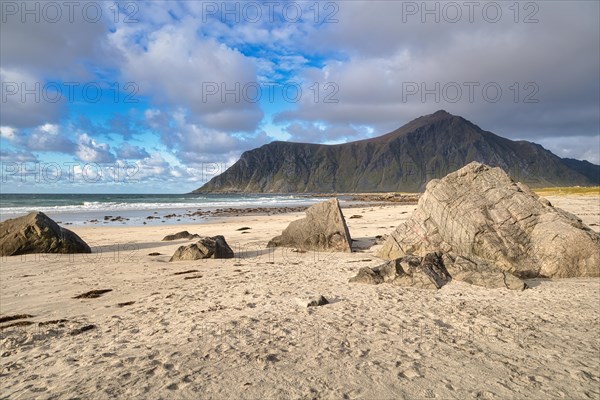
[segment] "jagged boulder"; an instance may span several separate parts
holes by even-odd
[[[182,239],[192,240],[193,239],[199,239],[200,235],[196,234],[192,234],[187,231],[181,231],[174,234],[168,235],[163,238],[162,241],[170,241]]]
[[[291,222],[281,235],[274,238],[268,243],[267,247],[292,247],[304,250],[322,250],[348,252],[352,251],[351,245],[352,241],[342,212],[337,199],[335,198],[316,204],[307,209],[305,218]]]
[[[524,281],[509,273],[485,264],[477,264],[463,257],[454,258],[447,254],[433,253],[428,253],[425,257],[421,257],[409,255],[393,260],[374,268],[365,267],[360,269],[357,275],[348,281],[352,283],[378,284],[383,283],[391,283],[396,285],[426,289],[439,289],[452,280],[463,281],[467,283],[488,288],[505,288],[513,290],[524,290],[527,286]]]
[[[10,219],[0,223],[0,256],[9,256],[38,253],[62,253],[66,254],[75,253],[91,253],[91,249],[78,235],[71,231],[61,227],[53,220],[41,212],[32,212],[27,215],[18,218]]]
[[[185,246],[180,246],[173,255],[169,261],[185,261],[211,258],[215,259],[232,258],[234,257],[234,253],[222,235],[211,237],[203,237],[198,242]]]
[[[369,284],[390,283],[401,286],[412,287],[426,289],[439,289],[452,279],[445,267],[440,253],[429,253],[425,257],[407,256],[393,260],[374,268],[364,267],[360,269],[357,275],[348,281],[352,283],[364,283]]]
[[[481,286],[487,288],[506,288],[512,290],[523,290],[528,287],[524,281],[508,272],[503,271],[487,264],[482,263],[478,264],[461,256],[454,258],[448,255],[444,255],[444,264],[447,265],[447,269],[453,280],[462,281],[474,285]]]
[[[459,256],[469,260],[482,271],[490,267],[513,275],[520,278],[539,277],[600,276],[600,235],[593,231],[574,215],[553,206],[545,199],[539,197],[523,184],[513,182],[502,169],[473,162],[439,180],[431,180],[419,201],[417,209],[409,220],[399,226],[388,238],[378,254],[383,259],[395,259],[411,254],[420,256],[437,250],[453,256],[449,260],[454,260]],[[458,266],[457,270],[465,274],[468,269]],[[452,265],[445,266],[452,271]]]

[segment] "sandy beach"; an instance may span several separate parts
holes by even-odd
[[[347,283],[361,267],[382,264],[374,255],[379,246],[377,236],[385,235],[410,216],[416,205],[384,204],[343,210],[355,246],[354,253],[298,252],[288,248],[266,249],[266,244],[292,221],[305,215],[301,212],[273,215],[232,216],[198,224],[134,227],[69,227],[92,247],[94,254],[62,255],[35,255],[3,257],[0,272],[0,316],[30,315],[0,324],[0,398],[58,398],[321,399],[598,399],[600,395],[600,279],[528,280],[528,290],[486,289],[455,281],[436,291],[381,285],[373,286]],[[204,236],[223,235],[235,253],[234,259],[168,262],[178,247],[191,241],[161,242],[162,237],[183,230]],[[594,230],[600,231],[600,196],[548,196],[554,205],[576,214]],[[327,297],[331,304],[307,309],[302,301],[320,295]],[[95,298],[74,299],[77,295],[94,290],[109,290]]]

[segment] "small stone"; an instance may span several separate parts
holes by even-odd
[[[300,307],[314,307],[325,306],[323,305],[329,304],[329,300],[328,300],[323,296],[318,296],[307,300],[305,299],[296,299],[296,301]]]

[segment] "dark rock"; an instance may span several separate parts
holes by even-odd
[[[311,307],[322,306],[328,304],[329,304],[329,302],[324,296],[320,295],[320,296],[315,298],[308,301],[307,306],[307,307]]]
[[[351,283],[378,284],[383,283],[383,277],[379,273],[379,271],[368,267],[361,267],[357,275],[349,280],[350,284]]]
[[[220,235],[212,237],[203,237],[196,243],[185,246],[180,246],[169,261],[174,261],[195,260],[209,258],[219,259],[228,258],[233,258],[234,254],[223,236]]]
[[[315,307],[322,306],[330,303],[329,302],[324,296],[323,296],[322,295],[308,299],[304,298],[296,298],[295,300],[298,306],[305,308]]]
[[[15,315],[12,315],[8,316],[0,317],[0,323],[3,323],[16,320],[23,319],[32,318],[33,316],[34,315],[26,314],[19,314]]]
[[[165,236],[162,240],[163,241],[171,241],[175,240],[184,239],[190,240],[200,238],[200,236],[196,234],[192,234],[187,231],[182,231],[177,233]]]
[[[428,253],[424,258],[420,266],[421,271],[428,276],[432,283],[439,289],[451,280],[450,276],[448,272],[443,263],[440,253]]]
[[[71,331],[70,334],[72,336],[78,335],[88,331],[93,330],[97,328],[97,326],[93,324],[89,324],[79,328],[77,328]]]
[[[200,271],[196,269],[191,269],[193,270],[189,270],[178,272],[173,273],[173,275],[179,275],[188,274],[198,272]]]
[[[351,245],[352,241],[342,212],[340,208],[338,200],[335,198],[324,202],[316,204],[306,210],[306,218],[294,221],[283,231],[282,235],[275,237],[268,243],[267,247],[292,247],[304,250],[328,250],[350,252],[352,251]]]
[[[478,264],[466,258],[459,256],[455,258],[449,255],[444,255],[444,263],[453,280],[462,281],[471,284],[488,288],[505,288],[513,290],[523,290],[528,287],[525,282],[519,278],[509,273],[484,263]]]
[[[28,215],[13,219],[10,219],[0,223],[0,256],[8,256],[37,253],[91,253],[90,247],[76,234],[68,229],[62,228],[51,219],[41,212],[33,212]]]
[[[94,290],[86,292],[76,296],[72,298],[76,299],[84,299],[97,298],[104,294],[112,291],[112,289],[101,289],[99,290]]]
[[[374,268],[363,267],[359,271],[357,275],[348,281],[352,283],[380,284],[381,283],[392,283],[396,285],[428,289],[439,289],[452,280],[443,263],[441,254],[437,253],[431,253],[423,257],[411,256],[407,256],[393,260]]]
[[[196,275],[192,276],[188,276],[184,277],[184,280],[198,279],[203,277],[201,276],[203,275]]]

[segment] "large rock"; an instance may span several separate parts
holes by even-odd
[[[439,289],[452,280],[463,281],[467,283],[488,288],[505,288],[513,290],[524,290],[527,286],[524,281],[509,273],[485,264],[477,264],[463,257],[454,258],[448,254],[430,253],[423,257],[407,255],[373,268],[365,267],[360,269],[357,275],[349,280],[350,283],[361,283],[370,284],[391,283],[396,285],[426,289]]]
[[[291,222],[281,235],[274,238],[268,243],[267,247],[292,247],[304,250],[323,250],[347,252],[352,252],[351,245],[352,241],[343,215],[337,199],[333,199],[320,203],[314,205],[307,209],[305,218]]]
[[[409,220],[398,227],[387,239],[378,255],[385,259],[395,259],[408,254],[423,255],[435,251],[451,254],[453,259],[461,256],[480,266],[488,266],[514,275],[521,278],[538,277],[600,276],[600,235],[594,232],[575,216],[551,205],[548,201],[536,195],[525,185],[514,182],[500,169],[474,162],[439,180],[431,180],[419,201],[417,209]]]
[[[219,236],[201,238],[198,242],[185,246],[180,246],[173,255],[169,261],[179,261],[194,260],[210,258],[216,259],[229,258],[234,258],[234,253],[225,240],[224,236],[218,235]]]
[[[80,237],[70,230],[61,227],[42,212],[32,212],[29,214],[18,218],[6,220],[0,224],[0,256],[9,256],[38,253],[91,253],[91,249]]]
[[[200,238],[200,235],[196,234],[192,234],[187,231],[181,231],[174,234],[171,234],[166,236],[161,240],[164,241],[172,241],[181,239],[185,239],[189,240],[198,239]]]
[[[453,280],[462,281],[474,285],[481,286],[487,288],[505,288],[513,290],[524,290],[527,286],[524,281],[508,272],[506,272],[492,266],[482,263],[478,264],[461,256],[454,258],[448,255],[444,255],[444,264],[447,265],[447,269]]]
[[[447,283],[451,281],[451,277],[445,267],[440,253],[429,253],[425,257],[407,256],[393,260],[374,268],[364,267],[360,269],[357,275],[349,280],[350,283],[362,283],[371,284],[390,283],[401,286],[412,287],[424,289],[439,289]]]

